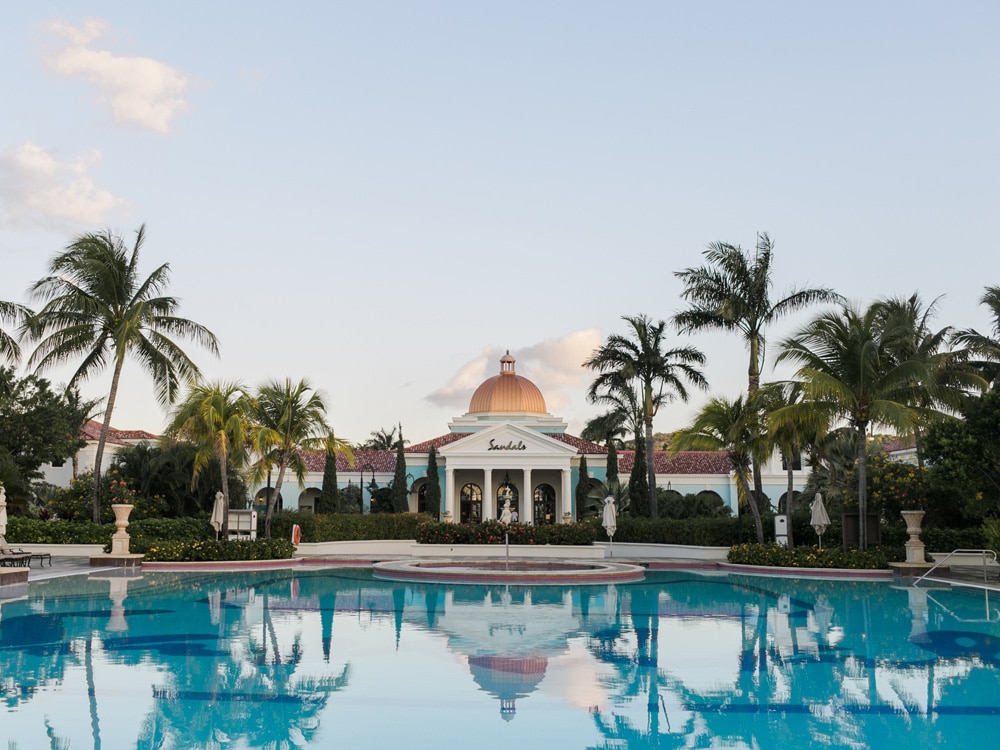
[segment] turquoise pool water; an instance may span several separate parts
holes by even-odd
[[[649,573],[643,583],[576,587],[520,587],[393,583],[374,579],[368,570],[299,570],[232,574],[147,572],[138,578],[73,577],[32,583],[27,598],[0,601],[0,746],[13,750],[64,748],[504,748],[658,748],[689,747],[794,748],[983,747],[1000,734],[1000,595],[974,590],[919,590],[872,582],[833,582],[679,572]]]

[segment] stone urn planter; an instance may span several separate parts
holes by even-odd
[[[924,550],[925,552],[924,544],[920,541],[919,537],[921,530],[921,526],[925,511],[921,510],[902,510],[901,515],[906,525],[906,530],[909,535],[909,540],[905,543],[906,551],[906,563],[925,563]]]

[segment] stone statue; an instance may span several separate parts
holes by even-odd
[[[512,520],[511,501],[509,493],[505,499],[500,519],[500,523],[506,526],[510,524]]]

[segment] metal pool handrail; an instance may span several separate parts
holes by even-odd
[[[975,553],[982,554],[984,582],[987,580],[987,572],[986,567],[988,562],[995,564],[997,563],[997,555],[994,550],[986,549],[956,549],[949,553],[944,557],[938,561],[927,571],[915,580],[913,585],[917,584],[932,573],[941,565],[955,554],[970,554]],[[988,555],[991,559],[987,559]]]

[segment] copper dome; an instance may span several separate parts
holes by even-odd
[[[515,373],[514,365],[515,360],[508,351],[500,360],[500,374],[486,380],[476,390],[471,400],[468,414],[503,413],[520,413],[547,414],[544,398],[536,385],[526,378]]]

